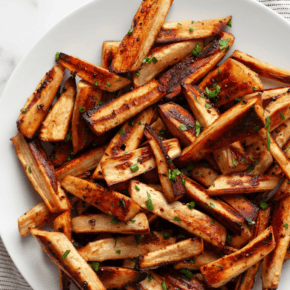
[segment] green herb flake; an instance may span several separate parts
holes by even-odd
[[[132,36],[133,31],[134,33],[134,28],[131,28],[128,32],[129,37],[131,34]]]
[[[173,221],[181,221],[181,219],[177,216],[176,215],[173,219]]]
[[[62,256],[62,260],[63,260],[67,257],[70,252],[70,250],[66,250]]]
[[[249,166],[247,170],[249,173],[253,171],[255,167],[256,166],[252,165],[250,166]]]
[[[284,152],[286,153],[290,148],[290,146],[288,147],[287,148]]]
[[[206,103],[205,106],[207,109],[211,109],[212,107],[212,106]]]
[[[136,172],[139,168],[140,167],[136,164],[134,164],[130,166],[131,172]]]
[[[190,258],[190,263],[195,263],[195,260],[191,259]]]
[[[192,32],[195,30],[191,27],[190,29],[189,27],[189,31]]]
[[[270,126],[271,122],[270,116],[268,116],[266,120],[265,127],[266,128]]]
[[[118,237],[114,238],[114,248],[116,246],[117,242],[117,238]]]
[[[286,223],[282,226],[287,229],[288,229],[288,223]]]
[[[201,125],[199,121],[197,119],[196,122],[196,126],[195,124],[196,133],[196,137],[198,137],[200,133],[201,129]]]
[[[255,91],[257,90],[256,87],[252,87],[252,90]]]
[[[135,72],[136,77],[137,76],[140,76],[140,73],[139,72]]]
[[[260,129],[258,125],[256,124],[254,124],[254,131],[255,129],[258,133],[260,130]]]
[[[222,39],[220,42],[220,50],[221,50],[227,47],[229,42],[232,40],[230,39]]]
[[[281,119],[285,120],[285,117],[283,113],[281,111],[280,114]]]
[[[227,26],[232,27],[232,20],[230,20],[227,24]]]
[[[152,280],[152,275],[150,273],[148,276],[148,281],[151,282]]]
[[[182,131],[186,131],[187,129],[187,127],[183,124],[182,123],[179,127]]]
[[[86,108],[84,107],[79,107],[79,111],[82,113],[84,113],[86,110]]]
[[[164,233],[163,231],[163,235],[164,239],[169,239],[167,238],[171,237],[171,235],[169,231],[165,231]]]
[[[113,215],[113,214],[110,210],[109,213],[112,217]]]
[[[190,280],[192,280],[194,278],[194,274],[189,270],[184,268],[180,270],[180,273],[184,274],[185,279]]]
[[[100,266],[99,262],[93,262],[92,265],[93,269],[97,272],[99,269],[99,264]]]
[[[256,222],[254,221],[252,221],[247,224],[252,225],[256,224]]]
[[[125,132],[123,128],[119,130],[118,134],[123,135],[125,134]]]
[[[60,53],[58,51],[55,55],[55,60],[58,61],[59,59]]]
[[[22,112],[22,113],[26,114],[28,110],[28,108],[24,108]]]
[[[28,170],[29,171],[27,172],[32,173],[31,167],[29,165]]]
[[[100,85],[99,84],[98,81],[95,81],[94,84],[96,86]]]
[[[195,203],[196,202],[192,201],[188,204],[187,203],[187,207],[190,209],[194,209],[195,207]]]
[[[119,254],[121,253],[121,250],[117,250],[116,253]]]
[[[185,185],[186,179],[182,179],[182,185]]]
[[[235,159],[233,158],[232,157],[232,162],[234,166],[237,166],[237,163]]]
[[[232,241],[232,237],[228,234],[226,237],[226,240],[228,243]]]
[[[200,53],[202,49],[202,48],[198,43],[195,48],[195,49],[192,50],[192,54],[195,56],[197,56],[199,52]]]
[[[177,176],[182,174],[181,173],[178,169],[176,169],[170,170],[169,168],[168,173],[168,178],[171,180],[176,181]]]
[[[111,221],[111,223],[115,224],[113,223],[118,223],[121,221],[117,218],[115,216]]]
[[[161,284],[161,286],[163,290],[167,290],[167,287],[165,282],[164,280]]]
[[[194,24],[194,21],[190,22],[193,24]]]
[[[147,192],[147,195],[148,199],[149,200],[145,201],[147,208],[149,211],[153,211],[154,207],[152,202],[150,194]]]
[[[211,201],[210,203],[210,207],[211,209],[215,208],[215,206]]]
[[[205,92],[208,98],[214,98],[218,96],[218,95],[221,91],[221,87],[218,85],[217,85],[215,90],[211,91],[210,91],[207,86],[205,89]]]
[[[134,237],[137,244],[140,244],[142,240],[142,236],[140,235],[135,235]]]
[[[259,204],[259,205],[261,209],[265,209],[269,206],[268,205],[266,201],[266,199],[262,199]]]
[[[270,130],[270,125],[267,130],[267,149],[269,152],[270,148],[271,141]]]
[[[215,220],[211,221],[211,225],[212,225],[216,222],[214,221]]]
[[[140,189],[135,183],[135,189],[138,191],[140,191]]]

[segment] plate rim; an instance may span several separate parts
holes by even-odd
[[[8,97],[6,96],[10,86],[10,83],[14,83],[14,76],[22,65],[22,64],[30,54],[34,50],[36,46],[38,46],[47,35],[53,30],[75,14],[84,9],[87,9],[87,6],[91,6],[98,5],[97,3],[102,0],[90,0],[89,2],[82,5],[74,9],[53,25],[41,36],[34,42],[30,48],[22,57],[10,76],[0,97],[0,109],[4,101]],[[29,286],[32,288],[30,281],[34,278],[28,277],[23,273],[21,269],[18,264],[18,260],[14,254],[12,248],[10,248],[8,238],[7,236],[3,235],[3,230],[4,226],[1,226],[0,222],[0,236],[3,242],[5,248],[10,257],[14,264],[17,269]],[[249,5],[255,5],[260,7],[262,12],[266,11],[271,14],[278,20],[283,22],[290,28],[290,21],[289,21],[281,15],[257,0],[230,0],[239,3],[243,2]],[[0,217],[3,217],[3,211],[0,211]],[[0,175],[0,180],[2,180],[1,173]],[[173,3],[179,1],[175,0]]]

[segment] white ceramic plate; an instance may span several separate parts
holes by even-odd
[[[142,0],[99,0],[88,4],[77,10],[64,19],[47,33],[43,37],[22,60],[12,75],[0,100],[0,145],[0,159],[1,209],[0,214],[1,236],[10,255],[18,268],[33,289],[38,290],[44,290],[59,289],[58,271],[56,266],[50,261],[41,249],[36,240],[31,237],[21,238],[18,232],[17,223],[17,218],[41,200],[28,181],[17,159],[12,143],[9,139],[17,133],[16,122],[20,110],[42,77],[53,66],[55,53],[61,51],[81,58],[99,65],[100,61],[102,42],[106,40],[121,40],[130,28],[131,21],[139,5]],[[235,35],[236,41],[231,51],[238,49],[274,65],[289,69],[290,59],[289,51],[290,43],[290,26],[287,21],[266,7],[253,0],[175,0],[166,21],[193,20],[202,20],[231,15],[233,16],[233,28],[226,28]],[[287,274],[290,263],[286,264],[283,268],[279,289],[284,290],[289,289],[290,278]],[[259,278],[254,289],[261,289],[261,283]]]

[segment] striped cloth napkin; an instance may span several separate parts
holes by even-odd
[[[5,248],[0,237],[0,290],[20,290],[18,289],[25,290],[33,290],[27,283],[19,272],[10,258]],[[258,1],[269,7],[290,21],[290,0],[283,1],[279,0],[260,0]]]

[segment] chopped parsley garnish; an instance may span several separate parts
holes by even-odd
[[[227,26],[232,27],[232,20],[230,20],[227,24]]]
[[[147,195],[148,199],[149,200],[145,201],[147,208],[149,211],[153,211],[154,207],[152,202],[150,194],[147,192]]]
[[[116,246],[117,242],[117,238],[118,237],[114,238],[114,248]]]
[[[290,148],[290,146],[288,147],[287,148],[284,152],[286,153]]]
[[[270,149],[271,140],[270,133],[270,125],[267,130],[267,140],[268,138],[267,147],[268,152]]]
[[[182,123],[179,127],[182,131],[186,131],[187,129],[187,127],[183,124]]]
[[[201,53],[202,48],[198,43],[195,48],[195,49],[192,50],[192,54],[195,56],[197,56],[200,51]]]
[[[133,31],[134,33],[134,28],[131,28],[128,32],[129,37],[131,34],[132,36]]]
[[[131,172],[136,172],[139,168],[140,167],[136,164],[134,164],[130,166]]]
[[[249,173],[253,171],[255,167],[256,166],[252,165],[250,166],[249,166],[247,170]]]
[[[215,208],[215,206],[211,201],[210,203],[210,207],[211,209]]]
[[[154,64],[158,62],[157,58],[152,56],[151,54],[151,57],[146,56],[142,62],[143,63],[150,64],[152,61]]]
[[[255,91],[257,90],[256,87],[252,87],[252,90]]]
[[[130,220],[133,224],[134,223],[137,221],[132,219]]]
[[[271,122],[270,116],[268,116],[266,120],[265,127],[266,128],[270,126]]]
[[[241,98],[236,98],[235,101],[237,103],[241,102]]]
[[[212,225],[216,222],[214,221],[215,220],[211,221],[211,225]]]
[[[113,215],[113,214],[110,210],[109,213],[112,217]]]
[[[189,163],[186,168],[187,171],[191,171],[194,167],[193,163]]]
[[[99,262],[93,262],[92,265],[93,269],[97,272],[99,269],[99,264],[100,266]]]
[[[227,47],[229,42],[232,40],[230,39],[222,39],[220,42],[220,50],[221,50]]]
[[[256,124],[254,124],[254,131],[255,129],[258,133],[260,129],[258,125]]]
[[[232,162],[234,166],[237,166],[237,163],[235,159],[233,158],[232,157]]]
[[[262,199],[259,204],[259,205],[261,209],[265,209],[269,206],[268,205],[266,201],[266,199]]]
[[[188,204],[187,203],[187,207],[190,209],[194,209],[195,207],[195,203],[196,202],[192,201]]]
[[[182,185],[185,185],[186,179],[182,179]]]
[[[60,53],[58,51],[55,55],[55,60],[58,61],[59,59]]]
[[[135,183],[135,189],[138,191],[140,191],[140,189]]]
[[[232,240],[232,237],[228,234],[226,237],[226,241],[229,242],[233,241]]]
[[[137,76],[140,76],[140,73],[139,72],[135,72],[136,77]]]
[[[98,81],[95,81],[94,84],[96,86],[98,86],[99,82],[98,84]]]
[[[27,114],[28,108],[24,108],[22,112],[23,113],[25,114],[26,112]]]
[[[247,224],[252,225],[256,224],[256,222],[254,221],[252,221]]]
[[[218,95],[221,91],[221,87],[218,85],[217,85],[215,90],[211,91],[210,91],[207,86],[205,89],[205,92],[208,98],[214,98],[218,96]]]
[[[68,142],[72,140],[72,138],[71,134],[67,134],[69,135],[66,135],[65,140],[65,142]]]
[[[165,231],[164,233],[163,231],[163,235],[164,239],[169,239],[167,238],[171,237],[171,235],[169,231]]]
[[[171,180],[176,181],[176,177],[179,175],[181,175],[181,172],[177,169],[170,170],[169,168],[168,173],[168,178]]]
[[[71,161],[73,156],[73,151],[72,151],[68,154],[67,159],[67,161]]]
[[[135,235],[134,237],[137,244],[140,244],[142,240],[142,236],[140,235]]]
[[[211,109],[212,107],[212,106],[206,103],[205,106],[207,109]]]
[[[165,282],[164,280],[161,284],[163,290],[167,290],[167,287]]]
[[[192,32],[195,30],[191,27],[190,29],[189,27],[189,31]]]
[[[196,133],[196,137],[198,137],[200,133],[201,129],[201,125],[199,121],[197,119],[196,122],[196,126],[195,124]]]
[[[282,226],[287,229],[288,229],[288,223],[286,223]]]
[[[29,165],[28,170],[29,171],[27,172],[32,173],[31,167]]]
[[[218,71],[218,75],[221,75],[221,72],[219,68],[216,70]]]
[[[82,113],[85,112],[86,108],[84,107],[79,107],[79,111]]]
[[[110,87],[111,87],[111,83],[109,82],[105,83]]]
[[[193,24],[194,24],[194,21],[190,22]]]
[[[173,221],[181,221],[181,219],[177,216],[176,215],[173,219]]]
[[[119,130],[118,134],[122,135],[126,134],[125,133],[123,128]]]
[[[117,223],[121,221],[118,219],[118,218],[114,217],[111,221],[111,223]]]
[[[66,250],[62,256],[62,260],[63,260],[67,257],[70,252],[70,250]]]
[[[117,250],[116,253],[119,254],[121,253],[121,250]]]
[[[152,275],[150,273],[148,276],[148,281],[151,282],[152,280]]]
[[[280,114],[281,119],[285,120],[285,117],[283,113],[281,111]]]
[[[184,268],[180,270],[180,273],[184,274],[183,278],[185,278],[187,280],[192,280],[194,278],[194,274],[189,270]]]

